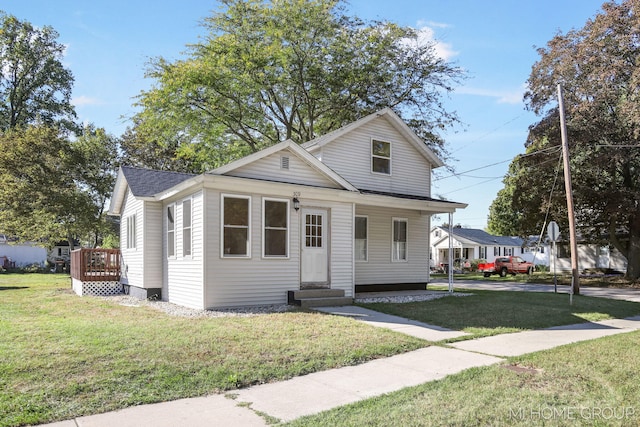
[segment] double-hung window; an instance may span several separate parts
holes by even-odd
[[[191,256],[192,252],[192,203],[191,199],[183,200],[182,207],[182,232],[183,252],[183,256]]]
[[[372,172],[377,173],[389,175],[391,174],[391,144],[388,142],[372,139],[371,142],[371,155],[372,153],[371,168]]]
[[[136,227],[136,214],[127,217],[126,223],[127,221],[127,240],[126,245],[127,249],[136,249],[136,236],[137,232]]]
[[[284,258],[288,257],[289,226],[289,200],[263,198],[263,257],[268,258]]]
[[[355,219],[354,241],[355,247],[355,261],[368,261],[368,216],[356,216]]]
[[[250,210],[251,201],[249,196],[222,195],[222,213],[221,217],[222,227],[222,236],[221,241],[223,257],[250,257]]]
[[[176,205],[172,204],[167,207],[167,257],[173,257],[176,255],[175,250],[176,245],[175,242],[175,206]]]
[[[392,253],[392,261],[396,262],[403,261],[407,261],[407,248],[408,226],[408,219],[393,218],[393,230]]]

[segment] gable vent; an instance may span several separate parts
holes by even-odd
[[[280,165],[281,169],[289,170],[289,160],[290,160],[288,156],[282,156],[280,159]]]

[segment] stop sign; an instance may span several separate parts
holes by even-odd
[[[548,236],[550,240],[550,241],[555,242],[558,240],[560,235],[559,231],[559,227],[558,225],[555,221],[551,221],[548,225],[547,230]]]

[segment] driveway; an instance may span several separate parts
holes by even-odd
[[[512,282],[478,281],[474,280],[454,280],[454,288],[459,289],[468,289],[510,291],[549,292],[554,292],[554,285],[550,284],[543,284]],[[605,288],[581,286],[580,291],[581,295],[640,302],[640,289],[630,288]],[[570,286],[566,285],[557,285],[557,292],[569,294],[570,290]],[[448,285],[448,279],[434,279],[429,284]]]

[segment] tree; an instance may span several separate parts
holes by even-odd
[[[448,156],[440,132],[458,121],[455,114],[444,109],[440,99],[462,76],[461,70],[436,56],[433,43],[422,42],[416,30],[387,22],[365,23],[356,18],[345,15],[342,0],[222,0],[223,9],[205,20],[204,26],[208,33],[200,43],[190,46],[190,57],[172,63],[160,57],[151,63],[146,75],[157,82],[151,90],[141,93],[137,103],[142,111],[134,117],[135,127],[131,132],[140,133],[153,142],[148,147],[152,153],[160,147],[170,149],[177,169],[206,170],[288,138],[301,143],[336,129],[361,117],[385,107],[394,107],[442,158]],[[140,163],[144,155],[139,144],[128,145],[136,139],[130,138],[122,145],[130,160]]]
[[[73,79],[72,73],[62,65],[64,46],[56,41],[58,34],[53,28],[46,26],[40,29],[34,27],[26,21],[21,21],[0,11],[0,131],[37,123],[42,123],[50,126],[55,125],[68,130],[75,130],[75,111],[70,101]]]
[[[518,225],[520,221],[519,214],[513,207],[512,202],[514,195],[514,188],[512,184],[509,180],[505,180],[505,187],[499,191],[496,198],[489,207],[489,212],[487,228],[487,232],[494,235],[510,236],[518,235],[519,231]]]
[[[18,237],[23,240],[40,242],[66,240],[73,244],[74,238],[82,233],[91,226],[91,214],[95,208],[89,193],[80,191],[74,180],[74,176],[77,169],[69,143],[56,129],[42,126],[30,127],[23,129],[13,129],[0,134],[0,221],[4,233]]]
[[[78,166],[74,175],[76,187],[81,191],[89,195],[95,207],[85,214],[94,214],[90,218],[91,227],[85,231],[83,237],[91,246],[96,247],[103,242],[104,237],[114,234],[114,224],[106,215],[106,206],[114,186],[116,178],[116,172],[120,165],[119,146],[119,140],[108,134],[101,128],[97,128],[93,125],[89,125],[84,128],[81,136],[71,142],[71,152],[74,158],[74,164]]]
[[[636,281],[640,276],[640,181],[637,177],[640,170],[640,70],[637,63],[640,53],[640,0],[626,0],[619,4],[612,2],[604,3],[602,12],[580,29],[557,35],[543,48],[539,48],[540,60],[533,66],[525,99],[530,109],[543,118],[531,128],[526,146],[529,153],[538,155],[515,160],[506,179],[509,185],[514,185],[512,205],[521,215],[519,230],[522,235],[542,227],[548,205],[551,210],[550,217],[561,224],[566,216],[562,177],[558,177],[557,191],[551,191],[560,140],[556,92],[557,84],[563,83],[576,219],[581,236],[596,242],[608,241],[626,257],[628,262],[627,277]]]
[[[72,245],[78,239],[92,246],[98,245],[104,237],[113,232],[113,224],[106,218],[105,211],[106,203],[115,182],[115,171],[118,165],[117,140],[92,126],[85,127],[84,134],[71,142],[56,129],[43,126],[30,126],[25,129],[13,129],[0,134],[0,223],[3,233],[28,241],[41,242],[45,245],[50,245],[57,241],[66,240]]]

